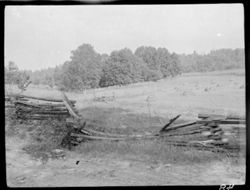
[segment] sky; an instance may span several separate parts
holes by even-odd
[[[19,69],[34,70],[42,69],[59,65],[70,59],[71,51],[74,50],[83,43],[90,43],[98,53],[107,53],[127,47],[134,51],[140,46],[166,47],[170,52],[190,54],[194,51],[204,54],[212,50],[223,48],[244,48],[244,12],[242,4],[203,4],[201,5],[88,5],[66,6],[7,6],[5,10],[5,65],[10,61],[14,61],[18,65]]]

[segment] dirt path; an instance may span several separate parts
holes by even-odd
[[[25,143],[23,140],[12,138],[8,138],[6,144],[7,170],[7,182],[8,186],[15,187],[65,186],[125,186],[148,185],[189,185],[224,184],[244,184],[245,165],[241,164],[233,167],[226,162],[216,162],[204,164],[183,165],[167,164],[163,164],[159,163],[151,165],[136,160],[127,160],[120,158],[112,158],[108,156],[103,158],[94,158],[86,157],[82,154],[71,153],[67,155],[65,160],[49,160],[46,164],[42,164],[42,162],[33,160],[27,154],[21,150]],[[75,162],[79,161],[77,165]]]

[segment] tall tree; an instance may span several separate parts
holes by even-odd
[[[158,63],[160,66],[161,73],[163,74],[163,77],[167,77],[171,75],[171,71],[170,70],[172,69],[171,62],[171,55],[166,48],[158,48],[157,51],[157,61],[160,63]]]
[[[153,47],[146,47],[142,46],[138,48],[137,48],[135,52],[135,55],[142,58],[147,64],[148,68],[153,71],[155,71],[152,73],[157,73],[159,74],[159,78],[171,76],[175,76],[175,75],[179,74],[180,70],[178,55],[177,54],[173,54],[171,55],[166,48],[159,48],[157,49]]]
[[[119,85],[123,85],[132,83],[142,81],[142,69],[145,64],[141,59],[134,55],[132,51],[128,48],[124,48],[124,49],[117,51],[113,51],[108,59],[106,59],[103,68],[103,72],[102,77],[100,81],[100,86],[102,87],[106,86]]]
[[[72,51],[71,60],[67,62],[63,68],[63,83],[62,83],[66,89],[76,89],[91,88],[98,87],[99,82],[101,75],[101,56],[97,53],[95,51],[91,45],[89,44],[84,44],[80,46],[77,49]]]
[[[160,70],[160,64],[157,57],[157,49],[153,47],[149,46],[150,47],[140,46],[142,47],[138,47],[135,52],[135,55],[143,59],[143,60],[151,70]]]

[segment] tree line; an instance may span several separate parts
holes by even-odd
[[[83,44],[71,52],[70,60],[67,61],[61,65],[51,68],[35,71],[20,71],[17,67],[13,70],[15,63],[11,62],[7,68],[5,68],[5,83],[18,83],[23,77],[22,81],[29,76],[33,84],[42,84],[52,86],[50,87],[56,86],[65,91],[72,90],[81,90],[91,88],[105,87],[117,85],[124,85],[146,81],[156,81],[163,78],[174,77],[184,72],[201,72],[239,68],[244,67],[244,49],[223,49],[211,51],[210,53],[203,55],[198,54],[195,52],[189,55],[181,54],[171,53],[165,48],[157,48],[149,46],[143,46],[139,47],[133,52],[127,48],[111,52],[110,55],[106,54],[100,54],[95,51],[92,45],[88,44]]]
[[[198,54],[194,51],[193,54],[186,55],[184,54],[179,55],[181,66],[181,67],[182,72],[203,72],[220,70],[224,70],[240,68],[244,68],[245,64],[245,56],[244,49],[236,48],[238,49],[224,49],[214,50],[210,51],[210,53],[202,55]]]

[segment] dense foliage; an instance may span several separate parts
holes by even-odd
[[[101,88],[102,87],[117,85],[124,85],[137,82],[142,81],[142,69],[144,65],[144,62],[139,58],[134,55],[132,51],[126,48],[118,51],[113,51],[110,56],[110,57],[105,60],[103,64],[102,73],[101,79],[99,84]]]
[[[143,47],[138,48],[134,54],[130,49],[126,48],[111,52],[110,55],[104,54],[101,55],[94,51],[93,47],[88,44],[83,44],[73,51],[72,50],[71,60],[66,62],[61,66],[54,69],[53,81],[59,88],[66,90],[82,90],[88,88],[104,87],[118,85],[125,85],[138,82],[149,81],[156,81],[162,78],[175,76],[180,74],[180,62],[178,56],[175,54],[170,54],[167,49],[163,48]]]
[[[244,50],[242,49],[234,49],[236,50],[229,49],[220,49],[218,50],[214,50],[209,53],[210,54],[200,55],[195,52],[193,54],[187,55],[183,54],[178,56],[180,57],[181,63],[182,72],[202,72],[219,70],[223,70],[239,68],[244,68],[245,62],[245,57]]]
[[[5,83],[18,83],[18,81],[29,76],[33,84],[39,84],[48,85],[52,87],[56,86],[64,90],[82,90],[88,88],[106,87],[116,85],[124,85],[138,82],[149,81],[156,81],[163,78],[172,77],[176,76],[184,72],[201,72],[239,68],[243,68],[245,63],[244,49],[224,49],[214,50],[207,54],[203,55],[198,54],[195,52],[189,55],[181,54],[171,53],[165,48],[158,48],[147,46],[142,46],[137,48],[134,53],[130,49],[126,48],[111,52],[110,55],[97,53],[90,44],[83,44],[75,50],[71,51],[71,55],[70,60],[61,65],[51,68],[35,71],[19,71],[14,62],[9,62],[8,68],[5,68]]]
[[[87,44],[83,44],[73,51],[72,52],[71,60],[63,64],[62,69],[61,75],[58,78],[58,82],[63,89],[77,90],[81,90],[85,88],[94,88],[99,86],[99,82],[101,77],[101,56],[97,53],[96,53],[91,45]]]

